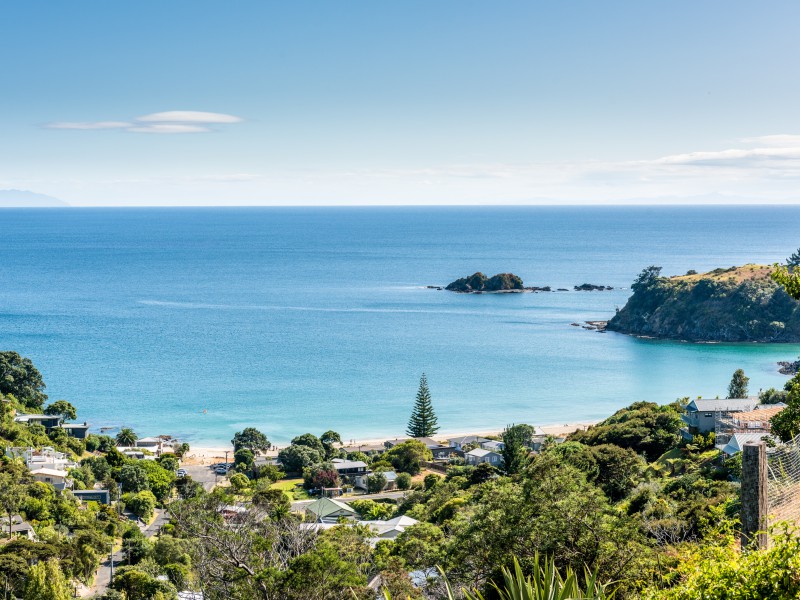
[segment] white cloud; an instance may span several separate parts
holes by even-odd
[[[778,134],[776,135],[769,135],[757,137],[746,138],[740,139],[741,142],[749,144],[756,144],[760,146],[794,147],[800,147],[800,135],[782,134]]]
[[[165,111],[142,116],[135,119],[139,122],[151,123],[195,123],[218,124],[225,124],[238,123],[243,120],[239,117],[232,115],[220,113],[196,111]]]
[[[168,123],[160,123],[149,125],[139,125],[127,128],[127,131],[138,133],[172,134],[189,133],[201,133],[213,131],[210,128],[197,125],[192,125]]]
[[[241,123],[243,119],[233,115],[218,113],[198,111],[165,111],[146,115],[139,117],[132,122],[122,121],[76,122],[54,122],[44,126],[50,129],[73,130],[122,130],[134,133],[177,134],[194,133],[204,133],[214,131],[209,125]]]
[[[116,121],[101,121],[99,122],[56,122],[45,125],[47,128],[54,129],[81,130],[94,130],[117,129],[125,129],[130,127],[133,125],[128,122]]]

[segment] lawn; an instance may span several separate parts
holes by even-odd
[[[270,487],[273,489],[280,489],[285,493],[290,501],[311,499],[307,492],[302,486],[303,482],[303,478],[296,478],[294,479],[287,479],[276,482]]]

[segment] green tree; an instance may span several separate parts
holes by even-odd
[[[156,504],[156,497],[148,490],[144,490],[138,493],[126,495],[124,499],[126,507],[143,520],[148,521],[153,515]]]
[[[518,424],[506,427],[502,437],[504,446],[501,452],[504,460],[504,469],[507,474],[511,475],[519,473],[526,467],[529,462],[529,450],[532,445],[532,439],[536,429],[531,426],[526,424]]]
[[[428,461],[432,460],[432,453],[422,441],[412,439],[401,443],[392,448],[384,454],[382,458],[389,461],[396,471],[408,473],[413,476],[419,473],[421,469],[421,461]],[[372,468],[377,468],[374,464]]]
[[[236,473],[230,477],[230,482],[231,486],[236,493],[242,493],[250,487],[250,482],[249,478],[245,475],[241,473]]]
[[[234,464],[238,469],[241,465],[243,469],[248,471],[252,469],[254,465],[255,456],[252,450],[246,447],[241,447],[234,452]]]
[[[742,399],[748,397],[748,387],[749,379],[744,373],[743,369],[737,369],[734,373],[728,388],[728,398],[733,399]]]
[[[119,446],[130,447],[134,446],[138,438],[136,434],[133,429],[125,427],[127,428],[122,428],[116,437],[116,444]]]
[[[381,492],[386,486],[387,482],[386,476],[381,472],[376,472],[371,475],[367,477],[367,487],[368,493],[372,494]]]
[[[23,600],[69,600],[72,596],[68,582],[62,571],[58,559],[52,558],[44,562],[40,562],[32,566],[29,570],[23,596]]]
[[[281,450],[278,455],[278,459],[288,472],[302,473],[303,469],[322,462],[323,458],[323,454],[315,449],[302,445],[292,445]]]
[[[16,351],[2,351],[0,355],[0,395],[12,395],[18,400],[26,405],[29,409],[40,410],[47,398],[43,391],[46,386],[39,371],[33,364],[30,359],[21,357]]]
[[[781,411],[772,417],[770,421],[771,429],[772,433],[777,436],[780,440],[785,442],[790,440],[795,436],[800,434],[800,372],[787,382],[788,393],[785,399],[787,406]]]
[[[75,420],[77,417],[77,412],[74,406],[66,400],[58,400],[46,406],[43,413],[47,415],[60,416],[63,423],[66,420]]]
[[[248,449],[255,454],[265,452],[272,446],[265,434],[256,429],[251,427],[247,427],[243,431],[235,433],[231,442],[235,451],[242,449]]]
[[[0,591],[4,600],[7,600],[21,596],[28,570],[28,565],[26,560],[19,556],[11,554],[0,554]]]
[[[428,387],[426,375],[423,373],[420,380],[419,388],[417,393],[414,407],[406,431],[407,435],[414,437],[429,437],[435,435],[439,429],[436,416],[433,409],[430,392]]]
[[[404,559],[411,568],[425,571],[428,576],[432,575],[436,567],[444,562],[445,554],[445,537],[441,528],[431,523],[421,522],[405,529],[395,540],[392,553]]]
[[[340,434],[332,430],[328,430],[319,437],[320,441],[324,448],[326,459],[330,460],[336,452],[335,444],[341,444],[342,440]]]
[[[136,462],[123,465],[120,471],[119,478],[123,492],[137,492],[149,489],[148,475],[143,464]]]
[[[13,474],[5,472],[0,472],[0,507],[7,518],[8,530],[8,539],[12,539],[12,517],[18,510],[25,496],[25,488],[21,485]]]
[[[793,270],[800,265],[800,247],[794,252],[793,252],[786,262],[786,266]]]
[[[291,441],[291,445],[296,446],[304,446],[312,449],[324,457],[325,453],[325,448],[321,440],[311,433],[306,433],[295,437]]]
[[[411,487],[412,479],[411,475],[407,473],[401,473],[397,475],[396,482],[398,489],[403,490],[407,490]]]

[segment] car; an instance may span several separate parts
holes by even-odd
[[[227,475],[228,471],[228,469],[224,466],[217,466],[214,471],[216,475]]]
[[[187,474],[186,470],[182,468],[181,468],[176,471],[177,478],[178,477],[185,477]]]

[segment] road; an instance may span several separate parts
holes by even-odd
[[[224,476],[216,476],[211,465],[193,465],[191,466],[184,466],[182,467],[191,478],[195,481],[202,484],[206,491],[211,491],[218,480]]]
[[[79,591],[80,597],[84,597],[96,595],[102,595],[108,589],[111,579],[111,560],[106,558],[101,564],[95,576],[94,583],[92,587],[83,587]],[[148,538],[152,538],[168,520],[168,515],[164,509],[155,509],[154,513],[155,517],[149,525],[144,526],[140,523],[137,523],[143,534]],[[122,565],[125,559],[124,551],[121,549],[113,553],[113,563],[114,567]],[[130,520],[136,520],[131,515],[129,515]]]

